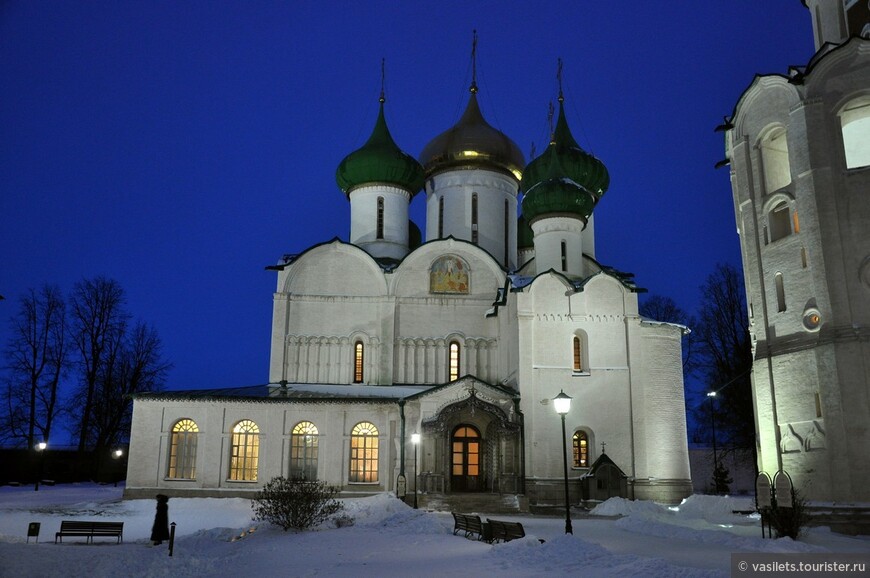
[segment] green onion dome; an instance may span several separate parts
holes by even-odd
[[[418,161],[401,150],[393,140],[386,123],[384,113],[384,98],[381,96],[379,114],[373,132],[366,143],[362,147],[351,153],[342,160],[336,171],[336,180],[339,187],[345,194],[349,194],[353,189],[365,184],[382,183],[394,185],[410,192],[412,197],[423,188],[424,176],[422,167]]]
[[[532,186],[526,193],[522,202],[522,213],[530,224],[539,217],[547,215],[554,216],[567,216],[579,218],[586,222],[591,214],[596,202],[596,197],[583,186],[565,175],[565,171],[561,164],[559,154],[554,146],[544,154],[548,157],[547,164],[548,171],[541,181]]]
[[[560,94],[559,101],[559,115],[552,139],[547,149],[543,154],[531,161],[524,171],[521,186],[522,190],[528,192],[537,184],[544,180],[548,176],[552,155],[547,153],[554,150],[564,171],[563,175],[593,194],[597,202],[609,187],[610,180],[608,171],[601,161],[581,148],[572,135],[569,128],[564,114],[563,99]]]
[[[530,226],[524,215],[521,214],[518,219],[517,224],[517,245],[518,249],[534,248],[534,236],[533,231]]]
[[[525,163],[524,157],[518,146],[506,135],[489,125],[483,117],[479,107],[476,95],[476,87],[472,86],[471,95],[467,106],[462,116],[456,125],[436,137],[426,145],[420,157],[427,177],[446,168],[459,167],[478,167],[495,168],[510,173],[519,181],[522,175],[522,168]]]

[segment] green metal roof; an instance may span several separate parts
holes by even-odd
[[[563,170],[563,175],[580,185],[595,196],[596,203],[608,188],[610,181],[608,171],[601,161],[581,148],[572,135],[564,113],[563,98],[559,98],[559,113],[552,139],[546,151],[528,164],[523,172],[522,184],[522,190],[528,192],[537,184],[548,178],[553,155],[547,153],[555,151]]]
[[[527,191],[522,202],[522,212],[529,223],[544,215],[562,215],[578,217],[586,222],[593,210],[596,202],[596,197],[584,187],[565,175],[565,171],[560,161],[561,158],[555,147],[551,147],[545,154],[548,158],[547,165],[547,172],[542,179]]]
[[[409,191],[412,196],[422,189],[424,182],[423,168],[417,160],[402,151],[393,140],[386,123],[384,113],[384,102],[381,98],[378,117],[371,135],[364,145],[344,158],[337,168],[336,175],[337,184],[344,193],[348,194],[355,188],[364,184],[383,183],[394,185]]]
[[[532,229],[524,215],[521,214],[518,218],[517,223],[517,247],[520,249],[529,248],[533,248],[534,244],[533,240],[534,236]]]

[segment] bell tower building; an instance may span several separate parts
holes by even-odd
[[[787,74],[758,75],[742,94],[724,128],[736,220],[740,238],[754,360],[752,377],[759,469],[772,474],[781,469],[790,473],[796,488],[813,501],[870,502],[870,308],[870,43],[860,31],[870,31],[870,15],[859,11],[867,2],[804,0],[812,19],[816,53],[805,66],[792,67]]]

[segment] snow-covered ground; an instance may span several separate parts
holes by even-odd
[[[35,493],[32,487],[0,487],[0,577],[205,576],[424,576],[471,575],[530,576],[728,576],[731,552],[853,552],[870,553],[870,539],[841,536],[823,528],[812,528],[801,541],[762,539],[758,519],[730,514],[732,509],[748,509],[748,500],[694,496],[675,509],[651,503],[612,499],[600,505],[594,513],[622,518],[589,517],[573,520],[574,536],[564,535],[564,519],[535,516],[493,516],[522,522],[528,536],[524,539],[492,545],[452,535],[452,518],[449,513],[430,513],[412,509],[388,495],[344,500],[346,514],[354,518],[354,525],[338,528],[332,522],[308,532],[285,532],[266,523],[252,521],[250,501],[242,499],[170,499],[169,520],[177,523],[174,557],[168,557],[167,543],[155,548],[148,540],[156,506],[155,500],[121,500],[122,488],[84,484],[42,487]],[[124,521],[124,544],[107,537],[87,546],[82,538],[66,538],[62,545],[53,543],[62,519]],[[39,541],[26,541],[28,522],[41,522]]]

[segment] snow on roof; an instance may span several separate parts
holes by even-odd
[[[435,386],[419,385],[391,385],[387,386],[355,384],[350,385],[334,384],[290,383],[270,383],[244,387],[151,392],[136,394],[135,399],[168,400],[224,400],[228,399],[261,401],[265,402],[291,400],[304,401],[331,400],[384,401],[395,401],[427,391]]]

